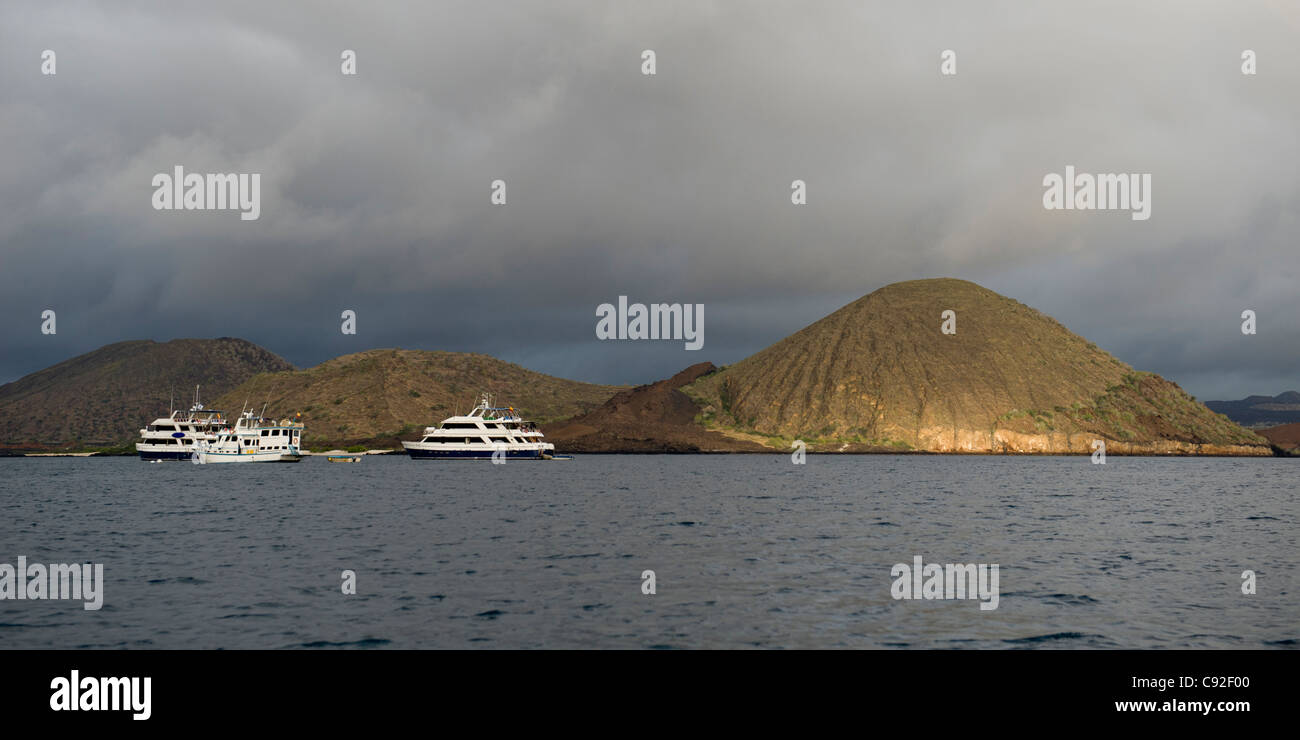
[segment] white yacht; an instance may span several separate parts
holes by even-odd
[[[548,460],[554,457],[554,445],[543,441],[543,435],[534,422],[524,421],[513,407],[494,407],[490,395],[485,395],[468,415],[447,417],[439,426],[425,427],[421,440],[413,442],[402,441],[402,444],[412,459],[491,459],[498,450],[505,459],[520,459]]]
[[[168,417],[156,419],[145,428],[140,430],[141,440],[136,443],[136,449],[141,459],[149,461],[178,460],[190,460],[196,443],[215,441],[218,431],[229,424],[222,411],[205,409],[198,399],[198,391],[196,387],[195,401],[188,411],[173,410]]]
[[[304,428],[303,424],[287,418],[277,421],[256,416],[252,411],[243,411],[233,427],[223,427],[218,431],[214,440],[195,443],[192,461],[197,464],[267,462],[297,462],[301,460],[301,438]]]

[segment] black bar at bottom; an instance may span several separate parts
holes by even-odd
[[[119,729],[261,727],[374,727],[376,721],[456,723],[465,732],[496,732],[511,724],[614,730],[621,725],[597,724],[603,714],[616,723],[670,727],[692,716],[692,727],[768,727],[778,721],[812,731],[847,721],[865,731],[885,716],[913,729],[991,729],[1032,719],[1052,728],[1099,725],[1231,723],[1242,726],[1285,719],[1293,701],[1296,661],[1288,651],[1078,651],[623,652],[379,651],[0,651],[0,717],[53,730],[70,724],[119,725]],[[148,710],[72,709],[66,705],[110,697],[124,685],[99,678],[149,678]],[[142,680],[126,700],[144,698]],[[80,685],[72,691],[73,670]]]

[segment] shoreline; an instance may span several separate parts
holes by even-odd
[[[810,449],[805,454],[811,456],[845,457],[858,456],[991,457],[1091,457],[1089,452],[987,451],[952,451],[904,450],[814,451]],[[790,456],[790,452],[778,450],[703,450],[688,451],[672,450],[605,450],[597,451],[565,450],[557,453],[578,456],[592,455],[683,456],[692,455],[711,456],[728,455],[747,456],[751,455]],[[1201,458],[1248,459],[1293,458],[1300,455],[1275,448],[1269,452],[1249,454],[1156,452],[1144,453],[1107,452],[1107,457],[1137,458]],[[0,459],[11,458],[88,458],[139,457],[137,452],[28,452],[24,453],[0,453]],[[341,450],[322,452],[301,452],[302,457],[355,456],[405,456],[405,450],[370,450],[352,453]]]

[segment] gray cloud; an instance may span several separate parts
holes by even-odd
[[[8,380],[115,340],[188,336],[244,336],[304,367],[345,352],[387,346],[486,352],[544,372],[597,382],[648,382],[697,361],[734,362],[885,283],[946,275],[970,279],[1040,309],[1136,367],[1165,374],[1201,398],[1231,398],[1298,387],[1296,306],[1300,55],[1293,46],[1300,20],[1287,3],[677,3],[510,3],[224,3],[6,4],[0,11],[0,304],[1,380]],[[192,172],[262,172],[262,217],[245,223],[232,214],[170,214],[150,208],[151,177],[180,163]],[[620,295],[641,301],[706,303],[706,349],[687,353],[679,344],[597,342],[594,307]],[[1154,185],[1152,219],[1136,223],[1123,213],[1045,212],[1041,178],[1069,164],[1088,172],[1151,172]],[[1259,313],[1259,335],[1243,338],[1238,316],[1247,307]],[[489,182],[507,180],[509,206],[489,206]],[[339,53],[347,47],[358,53],[358,76],[339,74]],[[1241,76],[1239,54],[1248,47],[1259,55],[1259,75]],[[938,75],[939,51],[958,52],[958,76]],[[38,334],[43,308],[59,311],[59,335]],[[358,336],[338,334],[342,309],[359,311]],[[809,205],[789,206],[789,183],[808,181]],[[39,75],[40,51],[58,52],[58,75]],[[658,76],[638,73],[644,48],[658,52]]]

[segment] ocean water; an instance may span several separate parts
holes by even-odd
[[[359,464],[328,464],[322,457],[291,465],[151,465],[131,458],[0,458],[0,562],[104,563],[104,607],[86,612],[78,601],[0,601],[0,646],[7,648],[1282,648],[1300,644],[1296,482],[1300,459],[1111,458],[1096,466],[1086,457],[809,456],[802,466],[784,456],[584,456],[554,462],[416,462],[403,457],[367,457]],[[920,555],[926,563],[999,564],[999,607],[982,611],[977,600],[895,600],[891,567]],[[356,572],[356,596],[341,593],[343,570]],[[1256,594],[1242,594],[1242,571],[1257,573]],[[641,593],[644,570],[655,571],[656,594]]]

